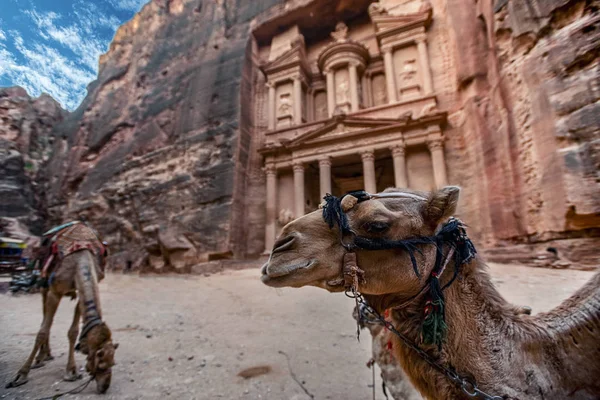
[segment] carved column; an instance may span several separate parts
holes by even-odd
[[[331,193],[331,161],[329,157],[327,157],[319,160],[319,168],[320,188],[320,192],[321,200],[327,193]]]
[[[395,72],[393,64],[392,51],[391,47],[383,49],[384,55],[384,65],[386,78],[386,82],[388,97],[388,102],[391,104],[397,102],[396,86],[395,79]]]
[[[335,92],[334,75],[334,71],[330,70],[325,70],[326,77],[327,95],[328,113],[329,117],[332,117],[335,109]]]
[[[433,86],[430,66],[426,41],[425,37],[419,37],[417,40],[417,44],[420,66],[422,72],[424,87],[424,94],[428,95],[433,93]]]
[[[351,112],[355,112],[359,110],[359,105],[358,82],[358,77],[357,66],[352,63],[349,66],[350,88],[351,96]]]
[[[443,147],[443,143],[441,138],[438,139],[430,140],[427,144],[431,154],[433,169],[435,184],[438,189],[443,187],[447,185],[447,173],[445,163],[445,159]]]
[[[312,89],[308,89],[306,93],[306,108],[307,106],[306,112],[307,122],[311,122],[315,120],[314,113],[314,93]]]
[[[294,123],[297,125],[302,124],[302,84],[299,76],[293,78],[293,94],[294,98],[293,103],[294,119]]]
[[[266,213],[265,236],[265,253],[270,253],[274,244],[276,236],[276,218],[277,196],[277,171],[273,163],[269,163],[265,165],[266,181]]]
[[[395,185],[398,188],[407,188],[408,184],[406,164],[405,153],[405,144],[400,144],[393,147],[392,148],[393,163],[394,167]]]
[[[377,191],[376,185],[375,164],[375,160],[373,151],[364,151],[361,155],[363,165],[364,187],[367,192],[372,193],[376,193]]]
[[[304,215],[305,205],[304,207],[305,199],[304,165],[299,162],[293,163],[294,185],[295,211],[295,218],[298,218]]]
[[[267,83],[268,91],[268,130],[274,130],[276,126],[276,91],[275,84],[269,82]]]

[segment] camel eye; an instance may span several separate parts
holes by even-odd
[[[380,234],[385,232],[390,228],[389,224],[384,222],[375,221],[373,222],[366,223],[362,226],[364,230],[370,233]]]

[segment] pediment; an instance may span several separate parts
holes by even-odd
[[[408,30],[420,27],[424,27],[427,28],[431,22],[432,12],[432,8],[427,2],[419,11],[412,13],[398,14],[394,15],[390,14],[380,6],[371,8],[370,11],[370,17],[375,27],[376,33],[379,36],[398,33]]]
[[[361,131],[366,131],[399,123],[393,120],[378,120],[362,118],[355,118],[351,119],[341,118],[334,118],[333,120],[321,127],[307,132],[284,144],[289,148],[318,143],[332,141],[351,135]]]
[[[297,41],[289,50],[283,53],[273,61],[265,63],[261,68],[266,74],[270,74],[276,72],[287,69],[293,66],[299,65],[306,71],[310,71],[306,62],[306,55],[303,41]]]

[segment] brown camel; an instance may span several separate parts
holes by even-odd
[[[479,389],[500,399],[600,399],[600,272],[572,296],[552,311],[531,316],[518,313],[495,289],[481,259],[476,257],[461,265],[447,256],[449,247],[424,243],[415,245],[418,251],[380,246],[380,250],[354,249],[360,274],[356,276],[357,288],[379,313],[389,308],[394,327],[444,365],[452,367],[461,375],[475,380]],[[340,223],[331,227],[324,221],[321,211],[310,213],[286,225],[275,245],[269,260],[262,269],[262,282],[273,287],[300,287],[309,285],[324,288],[332,292],[344,290],[343,264],[349,252],[341,243],[395,243],[420,237],[432,237],[455,212],[459,195],[459,187],[447,187],[432,193],[417,192],[405,189],[391,189],[374,196],[345,196],[339,203],[338,221],[346,222],[347,230],[340,230]],[[415,386],[427,399],[472,399],[397,337],[393,336],[394,354]],[[441,347],[423,344],[424,321],[431,315],[430,297],[423,295],[423,288],[432,288],[434,278],[439,280],[438,288],[451,283],[443,292],[446,329]],[[441,271],[437,262],[439,253],[449,261]],[[432,273],[434,269],[441,274],[436,278]],[[454,271],[458,271],[458,278],[453,281]]]
[[[34,368],[43,366],[45,362],[52,359],[49,343],[49,335],[55,313],[63,296],[80,297],[75,309],[72,324],[68,332],[69,352],[64,380],[74,381],[83,377],[78,372],[74,357],[75,345],[79,332],[79,323],[83,316],[83,327],[78,346],[80,351],[87,356],[86,369],[96,382],[98,393],[105,393],[110,386],[115,352],[119,343],[113,343],[110,328],[103,322],[98,289],[98,283],[103,277],[103,255],[95,251],[102,245],[92,230],[83,224],[76,224],[63,231],[57,243],[61,247],[57,254],[63,253],[65,257],[57,260],[49,285],[42,289],[43,313],[43,320],[30,356],[7,387],[14,387],[25,384],[35,356],[39,352]]]

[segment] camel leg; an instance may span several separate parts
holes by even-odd
[[[68,332],[69,346],[69,352],[68,361],[66,369],[66,375],[64,376],[64,380],[69,381],[74,381],[82,378],[82,375],[78,373],[76,363],[75,364],[74,351],[75,343],[77,339],[79,332],[79,322],[81,314],[79,304],[76,304],[73,320],[72,324]]]
[[[49,331],[45,341],[40,347],[37,358],[32,366],[32,369],[39,368],[45,365],[45,362],[53,360],[55,358],[51,354],[49,343]],[[45,314],[46,302],[48,291],[48,289],[42,289],[42,301],[43,305],[42,309]]]
[[[28,359],[18,372],[16,377],[6,386],[7,388],[20,386],[24,384],[28,381],[27,377],[35,357],[42,344],[46,342],[53,320],[55,314],[61,299],[61,296],[49,290],[45,303],[43,322],[37,335],[34,347]]]

